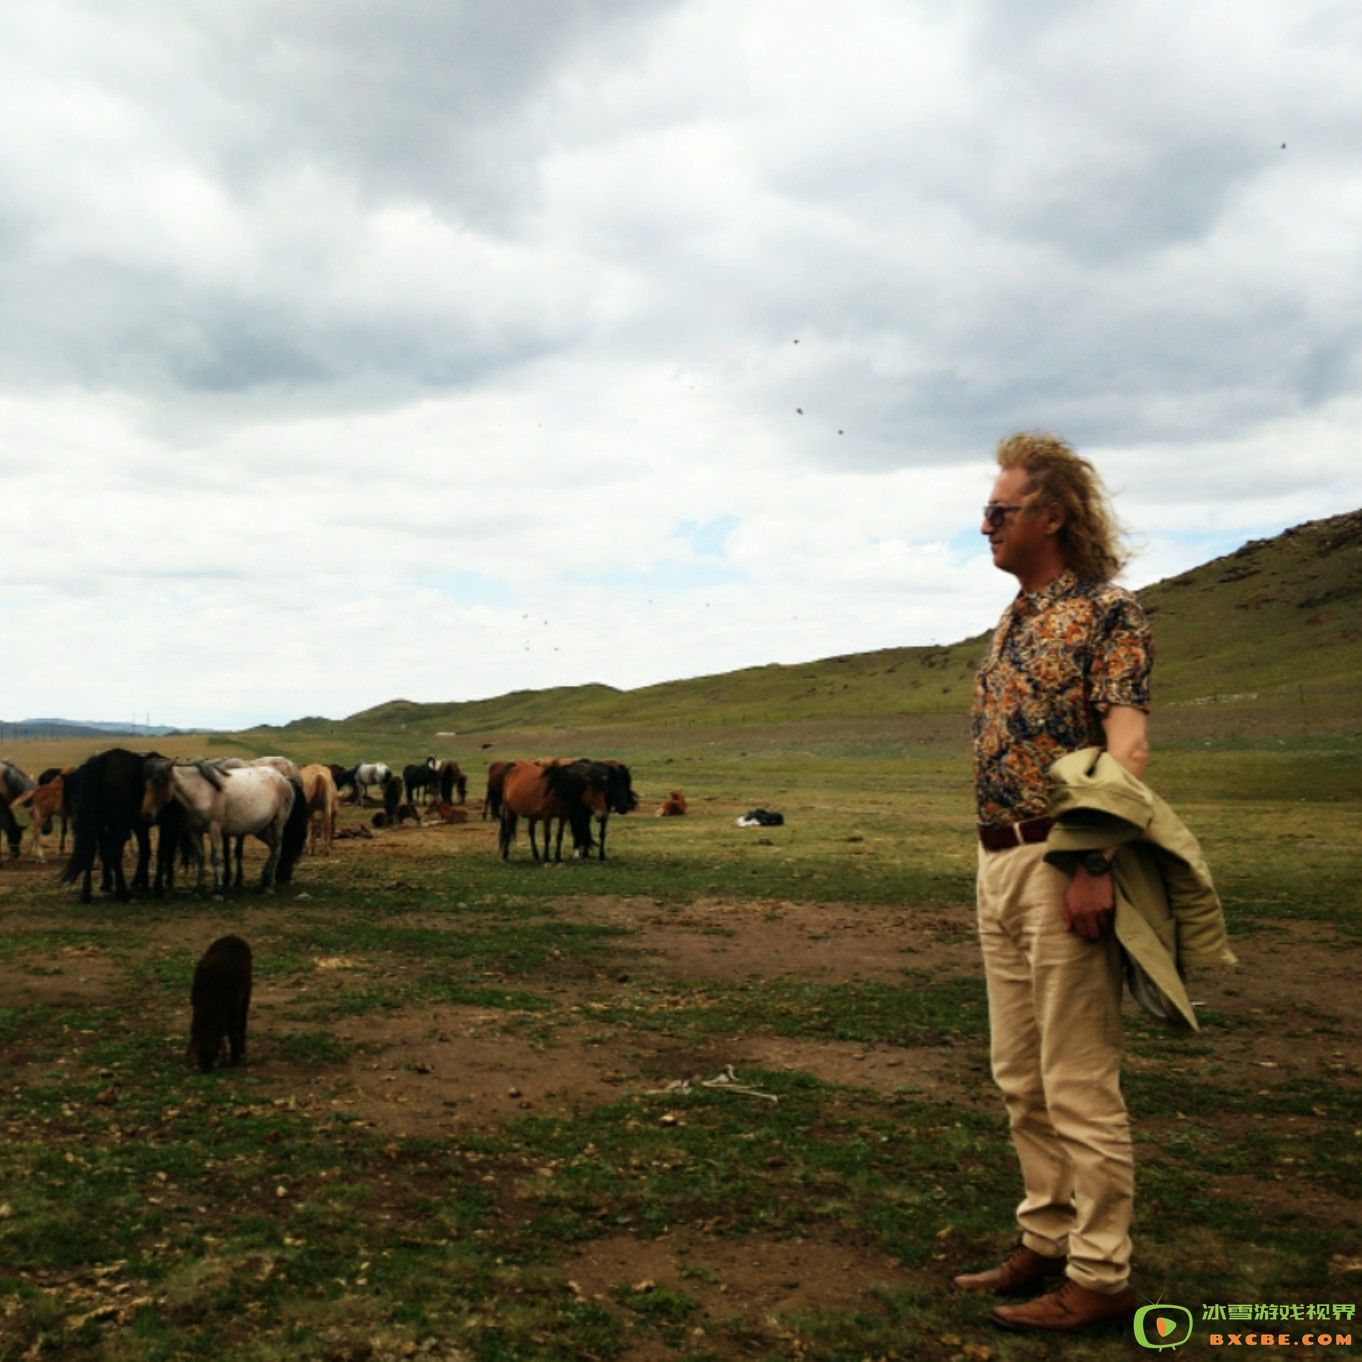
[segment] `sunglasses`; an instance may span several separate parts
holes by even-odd
[[[997,528],[1003,525],[1008,514],[1025,508],[1021,504],[987,503],[983,508],[982,513],[984,521],[992,528]]]

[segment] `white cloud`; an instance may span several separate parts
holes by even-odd
[[[443,700],[588,679],[630,685],[774,660],[960,637],[988,626],[1011,589],[975,547],[992,442],[1017,425],[1059,428],[1096,459],[1145,544],[1131,581],[1178,571],[1242,539],[1362,503],[1357,463],[1362,180],[1354,154],[1362,32],[1346,6],[1218,3],[1154,12],[1089,3],[941,7],[863,0],[839,8],[762,0],[536,6],[376,4],[189,6],[65,1],[0,20],[0,457],[12,508],[6,624],[12,656],[61,660],[6,672],[12,711],[226,723],[349,711],[397,694]]]

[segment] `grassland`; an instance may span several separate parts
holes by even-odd
[[[145,1358],[1098,1358],[1130,1355],[1119,1333],[1063,1345],[993,1335],[980,1304],[942,1289],[948,1275],[1005,1250],[1016,1186],[1007,1135],[986,1075],[983,995],[970,931],[973,851],[959,720],[901,720],[769,727],[505,733],[457,752],[466,765],[503,749],[613,752],[631,762],[646,800],[682,787],[693,810],[684,820],[616,819],[611,862],[544,867],[497,860],[489,825],[380,832],[304,862],[288,894],[81,906],[45,872],[10,867],[0,878],[0,1119],[4,1132],[0,1267],[10,1284],[0,1318],[0,1357]],[[1180,1039],[1131,1016],[1127,1085],[1141,1164],[1137,1284],[1146,1295],[1190,1303],[1356,1301],[1362,1180],[1362,1090],[1354,984],[1362,950],[1356,899],[1362,771],[1357,737],[1223,741],[1207,731],[1160,748],[1153,773],[1202,837],[1221,882],[1243,969],[1193,980],[1206,1030]],[[257,987],[248,1064],[203,1078],[183,1068],[187,981],[198,952],[228,929],[245,933],[257,955]],[[741,831],[732,818],[755,802],[787,811],[785,828]],[[743,1092],[704,1085],[731,1067]]]

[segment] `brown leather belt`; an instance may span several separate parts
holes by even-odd
[[[1014,823],[1004,824],[978,824],[979,839],[984,848],[991,851],[1007,849],[1025,843],[1036,843],[1045,841],[1056,820],[1046,815]]]

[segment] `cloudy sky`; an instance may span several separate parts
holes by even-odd
[[[1140,586],[1297,522],[1362,506],[1362,15],[1351,0],[1124,3],[872,0],[466,0],[56,0],[5,8],[0,27],[0,449],[6,497],[3,718],[43,715],[229,726],[356,710],[396,696],[431,702],[592,680],[625,687],[741,666],[963,637],[993,622],[1014,586],[989,566],[977,527],[997,438],[1018,426],[1057,429],[1100,465],[1143,549],[1127,579]]]

